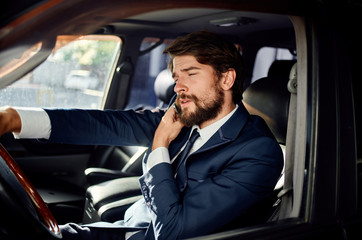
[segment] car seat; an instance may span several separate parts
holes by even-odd
[[[277,140],[281,145],[285,145],[289,103],[290,94],[287,89],[287,85],[289,80],[289,72],[296,61],[292,60],[293,61],[276,60],[270,67],[267,77],[259,79],[250,85],[243,93],[243,102],[250,113],[258,115],[264,118]],[[142,197],[138,182],[138,177],[116,179],[92,186],[87,189],[86,198],[86,207],[83,222],[86,223],[102,220],[101,221],[113,222],[122,219],[125,211],[132,203]],[[266,222],[274,211],[273,205],[277,198],[276,196],[280,188],[276,188],[275,193],[267,199],[257,205],[241,218],[230,224],[224,230],[233,229],[237,227]]]
[[[288,84],[290,71],[292,67],[296,62],[295,60],[275,60],[270,67],[268,72],[268,76],[260,79],[252,83],[243,93],[243,102],[250,114],[258,115],[264,119],[274,135],[279,144],[285,145],[286,141],[287,124],[288,120],[289,107],[290,93],[287,87]]]
[[[267,76],[252,83],[243,93],[243,103],[250,114],[259,116],[263,118],[284,152],[285,150],[290,98],[290,93],[288,89],[289,76],[292,68],[296,63],[296,60],[275,60],[270,67]],[[228,226],[229,229],[238,227],[258,224],[267,222],[277,211],[279,201],[278,194],[282,189],[284,182],[284,168],[278,182],[275,187],[274,192],[267,198],[250,209],[242,218],[237,220]]]
[[[174,90],[175,82],[169,69],[163,69],[158,75],[155,80],[154,85],[154,91],[157,97],[160,101],[159,108],[167,107],[171,99],[175,94]]]

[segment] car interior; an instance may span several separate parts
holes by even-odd
[[[297,99],[296,92],[303,91],[303,84],[296,84],[296,80],[306,67],[305,62],[299,60],[305,46],[296,40],[303,37],[303,26],[299,17],[262,11],[254,11],[221,4],[217,7],[205,7],[201,5],[184,3],[177,7],[150,7],[139,11],[136,7],[134,12],[122,13],[121,7],[99,9],[91,18],[91,22],[99,20],[96,25],[89,29],[76,29],[86,23],[81,19],[72,19],[77,23],[74,27],[53,29],[57,36],[74,36],[74,40],[84,35],[99,36],[116,36],[120,42],[120,51],[114,54],[114,61],[111,65],[103,87],[99,109],[135,109],[139,111],[147,109],[167,108],[170,100],[174,94],[173,90],[174,82],[167,68],[168,58],[162,54],[162,50],[175,38],[197,30],[205,30],[215,32],[234,43],[242,54],[244,63],[244,84],[243,103],[251,114],[260,115],[267,123],[284,152],[286,166],[272,196],[250,211],[243,219],[239,219],[220,231],[231,230],[243,227],[269,223],[280,219],[298,216],[298,203],[291,208],[280,204],[281,197],[292,196],[300,202],[303,185],[293,185],[293,169],[304,169],[304,161],[299,161],[300,166],[294,166],[293,149],[299,140],[295,136],[297,121],[299,130],[306,126],[301,117],[303,111],[296,113],[296,101],[302,101],[304,93]],[[17,139],[11,134],[5,134],[0,140],[34,185],[60,225],[68,222],[85,223],[100,221],[113,222],[122,219],[125,211],[130,205],[142,197],[139,187],[138,179],[142,174],[142,160],[148,146],[77,146],[63,143],[55,144],[46,143],[42,140]],[[30,70],[35,74],[39,66],[25,66],[20,77],[28,79]],[[47,57],[56,57],[52,51],[44,51],[48,53],[38,62],[43,62]],[[302,172],[294,175],[302,184],[304,177]],[[81,91],[96,95],[95,91],[72,89],[72,92]],[[59,41],[53,39],[53,43],[48,45],[59,46]],[[37,94],[37,99],[44,95]],[[14,105],[10,102],[5,104]]]

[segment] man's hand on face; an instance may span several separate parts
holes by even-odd
[[[17,112],[17,111],[11,108],[5,107],[1,107],[0,110],[0,136],[8,132],[20,132],[21,128],[21,121],[20,117]]]
[[[159,147],[164,147],[168,148],[170,143],[177,137],[184,125],[179,120],[178,116],[173,107],[170,107],[167,111],[163,117],[156,130],[153,142],[152,149],[153,150]]]

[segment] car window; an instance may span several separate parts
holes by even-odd
[[[287,49],[270,47],[263,47],[258,51],[255,62],[253,70],[253,74],[251,82],[257,81],[256,80],[267,76],[268,72],[269,69],[272,63],[276,60],[291,60],[296,59],[296,54],[292,53]]]
[[[101,109],[103,106],[103,98],[105,95],[107,85],[113,71],[115,61],[119,56],[121,44],[121,38],[114,36],[93,35],[81,36],[67,36],[63,35],[58,37],[52,54],[39,66],[16,82],[0,91],[0,101],[4,105],[31,107],[44,107],[83,108]]]
[[[161,71],[167,69],[168,61],[168,56],[162,53],[165,48],[171,40],[164,40],[161,44],[159,43],[160,39],[156,38],[144,38],[141,44],[140,49],[141,54],[138,59],[135,69],[134,77],[131,90],[128,104],[126,108],[140,109],[145,108],[149,108],[151,109],[160,106],[162,107],[162,103],[160,99],[158,99],[155,93],[154,88],[155,79]],[[159,44],[156,48],[154,44]]]

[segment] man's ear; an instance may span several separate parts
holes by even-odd
[[[223,90],[230,90],[232,87],[235,81],[236,76],[236,72],[235,69],[231,68],[230,68],[224,73],[223,74],[222,81],[220,81],[220,85]]]

